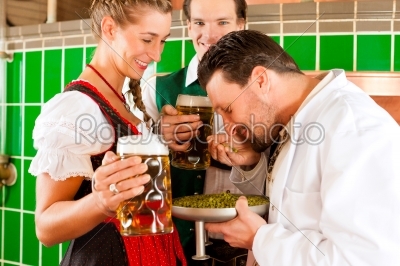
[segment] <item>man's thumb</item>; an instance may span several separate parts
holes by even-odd
[[[246,197],[244,196],[240,196],[236,203],[235,207],[238,213],[238,215],[239,215],[247,210],[248,210],[248,202]]]

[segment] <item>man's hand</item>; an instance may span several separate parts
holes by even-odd
[[[218,233],[222,233],[224,236],[224,240],[229,243],[233,247],[238,247],[245,248],[251,250],[256,232],[262,225],[267,224],[265,220],[257,214],[253,212],[249,209],[248,204],[246,197],[241,196],[236,203],[235,207],[239,216],[230,221],[222,223],[205,223],[205,229],[209,232]]]
[[[247,166],[251,166],[257,164],[260,159],[261,154],[256,152],[252,149],[249,141],[243,142],[239,140],[234,136],[229,136],[226,134],[220,134],[216,135],[212,135],[207,138],[209,151],[212,157],[216,160],[227,165]]]
[[[198,134],[198,128],[202,125],[202,121],[200,121],[200,117],[196,114],[192,115],[178,115],[178,111],[174,107],[170,105],[165,105],[162,109],[162,114],[160,118],[159,132],[158,133],[163,135],[164,139],[168,145],[169,148],[175,151],[185,151],[189,148],[190,144],[190,140]]]

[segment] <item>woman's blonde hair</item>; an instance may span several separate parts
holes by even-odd
[[[172,5],[170,0],[93,0],[90,9],[90,15],[92,22],[92,31],[95,38],[99,40],[101,36],[101,24],[102,20],[105,16],[109,16],[116,22],[118,26],[123,27],[129,24],[134,24],[136,21],[136,15],[141,13],[144,8],[148,8],[153,9],[165,14],[172,12]],[[140,81],[131,79],[129,83],[129,93],[132,93],[134,101],[136,107],[144,113],[144,121],[146,122],[150,120],[150,116],[146,113],[145,105],[143,104],[140,84]]]

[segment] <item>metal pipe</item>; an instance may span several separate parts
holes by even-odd
[[[197,260],[205,260],[211,257],[205,254],[205,236],[204,221],[195,221],[195,227],[196,247],[196,255],[192,256],[192,259]]]
[[[4,185],[11,186],[15,184],[17,177],[17,172],[15,166],[9,161],[10,157],[9,156],[4,154],[0,154],[0,188]]]
[[[47,7],[47,19],[46,23],[53,23],[57,21],[57,0],[48,0]]]
[[[5,51],[5,40],[6,32],[5,34],[6,28],[6,4],[6,0],[0,0],[0,52]]]
[[[6,26],[7,28],[6,21],[6,0],[0,0],[0,59],[6,59],[7,61],[11,61],[12,59],[12,55],[6,52]],[[0,80],[4,80],[3,76],[5,72],[4,71],[4,63],[2,63],[0,67]]]

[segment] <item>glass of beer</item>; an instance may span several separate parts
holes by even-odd
[[[180,94],[177,99],[176,108],[180,115],[186,115],[195,114],[199,115],[203,124],[199,129],[199,135],[194,136],[190,141],[191,143],[190,147],[185,152],[172,151],[172,157],[171,164],[178,168],[193,170],[198,170],[207,169],[210,164],[210,155],[208,148],[207,137],[212,134],[213,116],[213,109],[209,98],[204,96],[197,96]],[[185,127],[185,124],[180,125]]]
[[[172,204],[170,169],[169,152],[168,148],[161,140],[161,136],[153,134],[148,135],[132,135],[118,138],[117,153],[122,160],[132,156],[140,156],[143,162],[148,165],[148,169],[146,173],[150,175],[151,179],[144,187],[144,191],[139,195],[128,200],[121,202],[117,210],[117,217],[120,222],[120,234],[126,236],[153,235],[169,233],[173,232],[173,225],[171,216]]]

